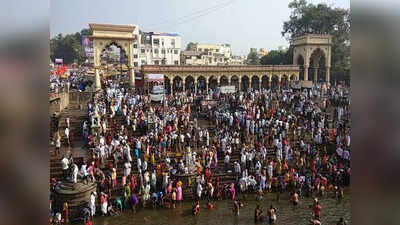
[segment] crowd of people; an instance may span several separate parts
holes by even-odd
[[[71,72],[70,72],[68,76],[66,77],[62,77],[61,75],[57,75],[54,71],[54,74],[50,76],[49,83],[49,92],[52,93],[59,93],[65,91],[73,90],[80,91],[85,91],[87,87],[91,86],[93,82],[85,78],[87,73],[87,71],[83,69],[77,69]]]
[[[272,91],[268,90],[240,92],[233,94],[214,94],[196,95],[182,92],[169,95],[159,104],[152,103],[148,95],[134,94],[118,84],[111,81],[105,81],[103,92],[97,94],[87,105],[89,120],[83,123],[82,132],[90,157],[82,162],[72,162],[72,159],[63,158],[66,172],[64,176],[70,176],[75,184],[79,177],[86,182],[97,182],[97,190],[91,193],[88,206],[81,212],[85,223],[91,223],[93,216],[97,215],[95,202],[100,201],[100,215],[115,215],[128,209],[135,213],[138,207],[176,207],[176,203],[183,201],[186,192],[194,194],[189,199],[196,199],[192,211],[194,215],[200,213],[200,200],[206,200],[208,209],[214,209],[213,201],[221,199],[231,199],[233,203],[233,212],[237,217],[246,199],[246,193],[254,193],[256,199],[261,201],[266,193],[276,193],[278,202],[282,193],[289,193],[294,210],[302,197],[314,198],[312,224],[319,224],[322,207],[317,198],[334,197],[340,201],[343,197],[343,189],[350,184],[350,103],[347,88],[336,86],[316,86],[312,89],[302,91],[289,88]],[[278,211],[272,204],[265,214],[258,205],[253,218],[258,221],[268,218],[269,224],[274,224],[277,219]],[[176,174],[194,174],[196,182],[186,187]],[[229,183],[222,183],[219,178],[221,174],[234,174],[234,179]],[[202,107],[198,104],[207,103],[210,99],[218,103],[214,106]],[[124,174],[116,174],[121,166]],[[207,119],[199,117],[203,111]],[[222,159],[224,163],[217,163]]]

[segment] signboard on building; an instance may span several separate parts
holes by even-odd
[[[82,47],[84,51],[86,57],[93,57],[93,42],[94,41],[90,40],[89,36],[82,36]]]
[[[235,93],[236,91],[236,87],[232,85],[233,86],[222,86],[220,87],[220,91],[222,94]]]

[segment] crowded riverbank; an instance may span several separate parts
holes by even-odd
[[[349,206],[333,203],[343,201],[344,189],[350,185],[350,104],[346,87],[316,87],[310,90],[302,91],[292,89],[252,91],[226,95],[216,92],[192,94],[183,92],[168,96],[159,104],[152,103],[147,95],[132,94],[115,82],[109,81],[104,84],[104,90],[96,95],[87,105],[88,120],[82,123],[82,134],[88,156],[79,162],[66,155],[59,155],[63,166],[63,178],[53,181],[51,185],[55,186],[63,179],[69,179],[72,183],[83,182],[95,182],[98,188],[90,194],[87,206],[82,208],[79,218],[68,218],[68,204],[62,208],[52,207],[52,214],[67,220],[82,219],[87,223],[107,224],[108,219],[97,219],[98,214],[109,216],[123,211],[124,216],[111,218],[122,218],[121,222],[139,213],[148,214],[139,217],[146,223],[155,219],[151,217],[155,207],[168,217],[179,211],[184,218],[191,214],[196,200],[200,202],[200,212],[196,215],[202,215],[208,202],[214,205],[214,211],[230,217],[238,213],[232,211],[239,203],[243,204],[236,224],[246,224],[244,218],[252,218],[258,199],[265,215],[265,220],[281,221],[280,217],[293,221],[309,221],[314,218],[317,222],[336,221],[341,217],[349,218]],[[267,215],[272,203],[276,210],[276,216]],[[190,175],[192,179],[185,181],[179,179],[177,175]],[[66,144],[69,145],[68,122],[65,131]],[[60,143],[61,135],[56,135],[56,143]],[[56,202],[57,198],[55,193],[50,200]],[[316,213],[319,204],[321,214]],[[335,213],[337,218],[331,217]]]

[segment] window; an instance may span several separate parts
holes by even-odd
[[[175,65],[179,65],[179,61],[177,60],[175,60],[174,63]]]
[[[144,61],[143,59],[141,62],[142,65],[145,65],[146,63],[145,59]]]
[[[162,65],[165,65],[166,64],[166,60],[164,59],[161,61]]]
[[[158,49],[154,49],[154,53],[157,54],[158,54],[159,50],[158,52]]]
[[[178,50],[174,50],[174,54],[178,54]]]
[[[171,42],[172,47],[175,47],[175,39],[172,39]]]
[[[163,54],[167,53],[166,52],[165,49],[162,49],[161,52]]]
[[[202,51],[201,47],[200,49],[199,47],[198,51]]]
[[[134,66],[137,67],[138,67],[138,62],[134,62]]]
[[[133,47],[136,48],[137,48],[137,44],[134,44]]]
[[[134,54],[134,57],[135,59],[139,57],[138,56],[137,54]]]
[[[160,41],[159,39],[154,39],[153,42],[154,45],[159,45]]]
[[[219,49],[214,50],[218,53],[219,51]]]
[[[155,60],[154,63],[155,65],[159,65],[159,61],[157,60]]]
[[[146,50],[145,49],[141,49],[141,53],[145,53]]]

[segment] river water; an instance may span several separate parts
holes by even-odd
[[[196,216],[191,215],[192,202],[185,202],[179,205],[174,209],[170,208],[154,209],[138,209],[136,215],[130,211],[114,217],[95,217],[94,225],[129,225],[133,224],[144,225],[175,225],[179,224],[190,225],[241,225],[254,224],[254,210],[257,204],[260,204],[265,213],[271,204],[277,208],[277,223],[282,225],[293,224],[297,225],[310,224],[310,220],[312,216],[312,211],[309,207],[312,203],[312,198],[304,198],[300,200],[300,204],[295,211],[289,201],[289,193],[282,194],[280,202],[276,202],[276,193],[268,193],[262,201],[256,201],[254,195],[248,195],[243,208],[241,208],[239,216],[234,216],[232,211],[233,205],[231,200],[225,200],[215,201],[215,210],[209,211],[206,207],[206,200],[201,201],[201,207],[200,214]],[[339,204],[337,200],[326,197],[319,199],[322,207],[321,218],[322,225],[336,224],[340,217],[344,217],[350,225],[351,219],[351,212],[350,189],[345,189],[345,197]],[[267,224],[267,221],[256,223],[259,224]]]

